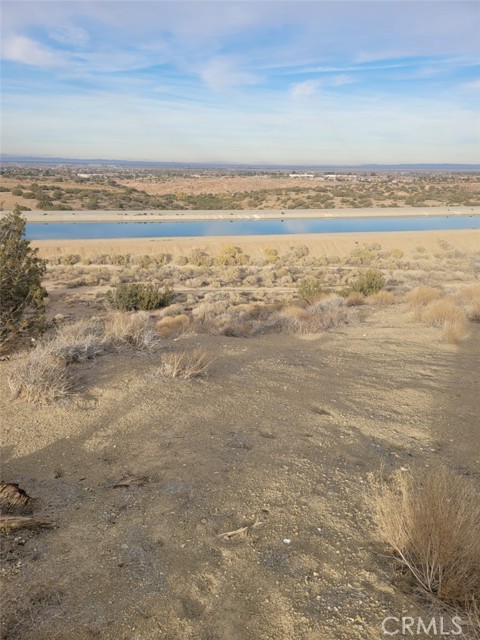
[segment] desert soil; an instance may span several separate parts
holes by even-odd
[[[480,483],[479,376],[480,325],[471,324],[469,339],[455,346],[440,342],[438,331],[417,323],[401,303],[389,308],[361,308],[358,323],[315,338],[277,335],[249,339],[195,336],[168,343],[167,349],[205,348],[214,360],[208,379],[197,381],[161,380],[155,374],[161,355],[109,354],[77,369],[79,396],[73,404],[36,408],[10,399],[6,378],[12,362],[1,362],[0,403],[5,429],[1,479],[18,482],[35,500],[34,515],[56,523],[52,530],[24,531],[3,538],[5,639],[202,640],[327,640],[383,638],[380,627],[384,616],[416,615],[421,609],[416,600],[395,590],[391,567],[378,540],[367,503],[369,472],[384,473],[417,465],[423,469],[443,462]],[[244,527],[246,531],[230,538],[220,535]],[[114,486],[127,476],[131,486]]]

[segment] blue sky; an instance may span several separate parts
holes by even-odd
[[[308,164],[407,163],[480,163],[480,2],[457,0],[339,0],[331,1],[273,0],[163,1],[96,0],[70,1],[50,0],[2,0],[2,152],[6,154],[167,161]]]

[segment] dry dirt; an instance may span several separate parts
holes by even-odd
[[[5,426],[1,479],[18,482],[35,499],[34,514],[55,523],[53,529],[36,532],[23,531],[3,538],[5,639],[195,640],[327,640],[383,638],[379,624],[385,616],[414,615],[422,610],[413,597],[401,595],[392,582],[391,564],[383,557],[366,503],[369,471],[389,474],[395,469],[436,465],[440,460],[480,483],[479,370],[480,325],[471,323],[469,339],[455,346],[439,342],[439,331],[420,325],[402,305],[385,308],[361,308],[361,323],[314,338],[278,335],[247,339],[197,336],[169,343],[169,350],[203,346],[215,360],[208,378],[200,381],[161,380],[152,375],[162,355],[110,354],[78,369],[79,399],[70,405],[35,408],[9,398],[6,378],[12,362],[1,362],[0,403]],[[128,486],[114,487],[125,475],[143,479]],[[246,526],[248,532],[227,539],[220,534]]]

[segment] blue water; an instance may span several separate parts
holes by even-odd
[[[163,237],[239,236],[246,235],[271,235],[352,232],[438,230],[461,229],[480,229],[480,216],[431,216],[368,218],[325,219],[246,220],[228,221],[162,222],[66,223],[27,223],[26,235],[29,240],[54,239],[101,239],[124,238]]]

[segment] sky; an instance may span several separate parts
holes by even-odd
[[[110,0],[1,0],[1,149],[3,154],[175,162],[226,162],[259,164],[480,163],[480,1],[448,0],[218,0],[214,1]]]

